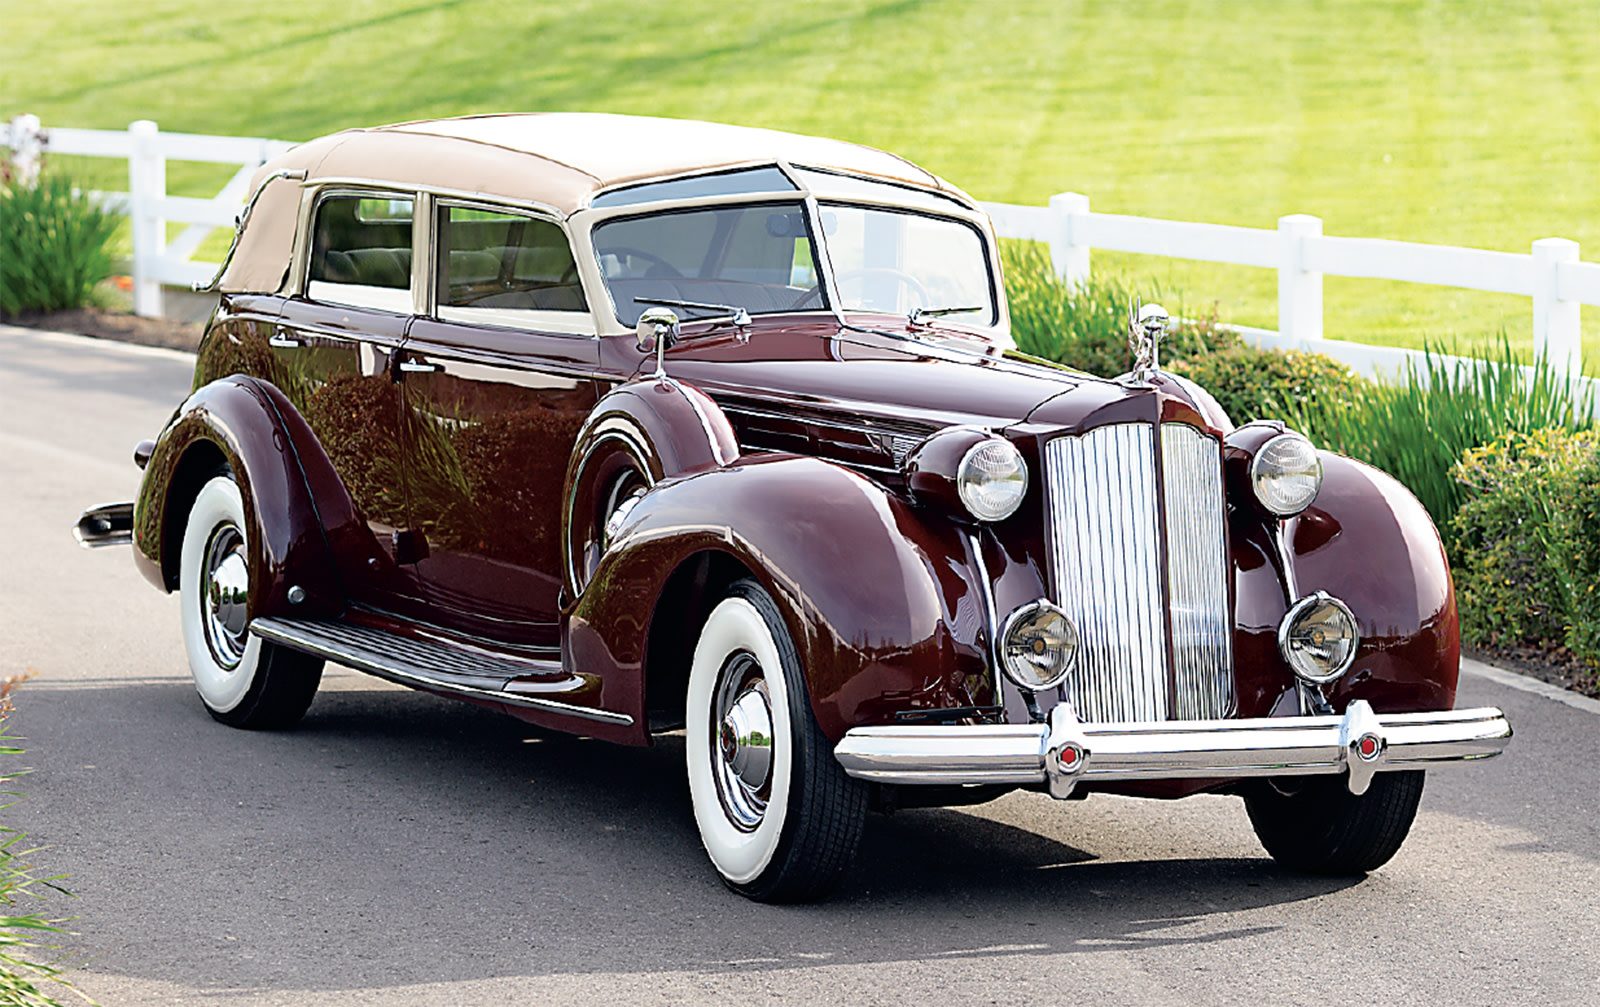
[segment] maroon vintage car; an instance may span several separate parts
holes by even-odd
[[[217,721],[245,728],[286,728],[309,708],[325,659],[562,730],[636,746],[681,728],[695,817],[712,863],[731,888],[759,900],[799,900],[825,893],[851,859],[868,809],[978,803],[1019,787],[1069,799],[1093,791],[1170,798],[1201,792],[1239,793],[1268,852],[1296,870],[1361,873],[1391,858],[1413,822],[1427,766],[1496,755],[1512,733],[1498,709],[1453,711],[1460,649],[1450,574],[1428,515],[1394,480],[1269,422],[1235,426],[1205,391],[1158,368],[1164,314],[1147,306],[1131,324],[1135,368],[1110,381],[1023,356],[1011,342],[993,231],[968,195],[897,157],[846,143],[722,125],[602,115],[497,115],[348,131],[301,145],[264,166],[216,287],[222,296],[199,351],[193,394],[135,459],[146,470],[138,502],[87,512],[78,533],[89,544],[128,541],[149,580],[182,596],[182,629],[199,697]]]

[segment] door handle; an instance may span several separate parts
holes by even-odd
[[[399,370],[404,373],[428,373],[441,371],[442,367],[438,364],[414,358],[405,358],[399,364]]]
[[[302,346],[302,342],[298,339],[291,336],[286,328],[277,328],[269,338],[268,343],[270,347],[282,349],[297,348]]]

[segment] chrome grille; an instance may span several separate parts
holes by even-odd
[[[1150,423],[1112,424],[1047,442],[1044,452],[1056,601],[1078,626],[1081,648],[1075,668],[1062,688],[1081,719],[1090,722],[1110,723],[1222,717],[1234,706],[1220,447],[1216,439],[1184,423],[1162,424],[1158,470],[1155,429]],[[1162,517],[1168,530],[1168,542],[1161,543]]]

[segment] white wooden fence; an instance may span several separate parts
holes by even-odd
[[[1268,268],[1278,271],[1278,330],[1241,329],[1257,345],[1323,352],[1370,376],[1395,375],[1418,353],[1323,338],[1323,275],[1395,280],[1530,296],[1533,303],[1534,352],[1575,377],[1582,374],[1580,304],[1600,305],[1600,264],[1579,261],[1579,243],[1559,237],[1532,241],[1531,255],[1378,239],[1324,236],[1321,218],[1304,215],[1281,216],[1276,230],[1175,221],[1091,212],[1087,195],[1065,193],[1051,197],[1046,208],[983,203],[1000,236],[1048,242],[1055,268],[1070,284],[1089,278],[1091,248]]]
[[[20,116],[0,126],[0,146],[10,147],[20,174],[36,173],[40,154],[78,155],[115,158],[128,161],[129,191],[91,193],[107,207],[132,218],[131,267],[135,313],[158,317],[163,311],[162,285],[185,286],[210,281],[218,265],[190,259],[214,227],[232,228],[248,194],[247,187],[256,167],[292,144],[276,140],[160,132],[155,121],[134,121],[125,132],[54,127],[43,129],[35,116]],[[241,166],[223,188],[211,199],[170,196],[165,189],[167,160],[236,164]],[[166,241],[168,221],[192,225],[171,242]]]
[[[1074,285],[1089,278],[1091,248],[1276,269],[1279,289],[1279,330],[1241,329],[1257,345],[1325,352],[1369,376],[1396,375],[1417,352],[1323,338],[1323,275],[1395,280],[1522,295],[1532,298],[1535,352],[1575,376],[1582,374],[1580,304],[1600,306],[1600,264],[1580,261],[1578,243],[1557,237],[1533,241],[1530,255],[1386,240],[1323,235],[1321,219],[1301,214],[1281,217],[1276,230],[1175,221],[1091,212],[1087,195],[1065,193],[1052,197],[1044,208],[985,202],[999,236],[1048,242],[1056,271]],[[129,161],[129,192],[96,193],[109,206],[132,217],[135,311],[145,316],[162,313],[161,284],[184,285],[209,280],[217,265],[190,261],[212,227],[233,227],[255,167],[291,145],[282,141],[160,132],[153,121],[134,121],[126,132],[41,127],[37,117],[21,116],[0,127],[0,146],[9,147],[21,171],[35,170],[40,152],[113,157]],[[166,192],[166,162],[170,159],[238,164],[242,167],[213,199],[170,197]],[[168,220],[192,225],[170,244],[165,240]]]

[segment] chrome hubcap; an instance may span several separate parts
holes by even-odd
[[[206,640],[213,657],[220,666],[230,670],[237,667],[242,659],[247,641],[249,577],[243,537],[237,528],[230,524],[219,527],[214,531],[205,553],[204,563],[205,593],[201,603]]]
[[[732,656],[723,670],[713,712],[718,731],[713,739],[713,764],[719,796],[730,821],[743,831],[753,831],[762,821],[770,798],[773,743],[772,716],[767,684],[753,656],[745,652]]]

